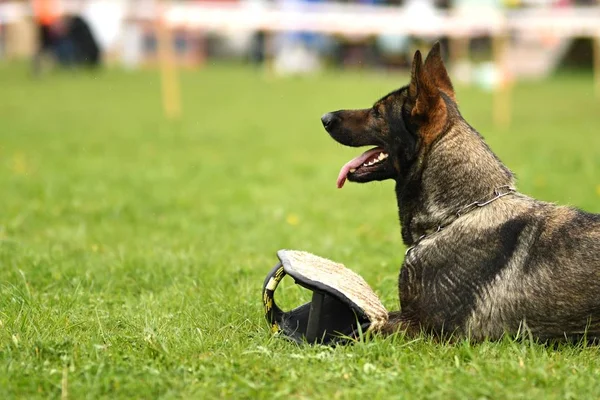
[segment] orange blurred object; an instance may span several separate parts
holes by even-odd
[[[32,0],[32,4],[34,16],[37,21],[42,25],[49,26],[53,24],[57,20],[59,16],[58,7],[58,2],[55,0]]]

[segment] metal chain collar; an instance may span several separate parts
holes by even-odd
[[[474,209],[483,207],[491,203],[500,198],[505,196],[516,192],[516,189],[508,185],[504,185],[494,189],[493,193],[493,197],[486,200],[476,201],[465,206],[459,209],[456,213],[457,219],[466,214],[470,212]],[[410,251],[414,249],[420,242],[426,238],[439,232],[446,227],[456,221],[456,219],[448,224],[443,226],[439,225],[435,231],[425,234],[419,237],[413,245],[406,250],[405,255],[408,255]]]

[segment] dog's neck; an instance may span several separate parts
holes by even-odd
[[[420,237],[441,226],[446,226],[457,218],[457,211],[468,204],[488,198],[496,188],[506,185],[514,186],[514,177],[489,148],[478,133],[460,117],[449,131],[435,143],[413,166],[403,179],[397,180],[396,191],[403,240],[406,245],[412,245]]]

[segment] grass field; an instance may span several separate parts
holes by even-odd
[[[39,81],[30,80],[23,68],[0,67],[0,398],[286,398],[579,399],[600,397],[600,355],[598,348],[565,346],[555,350],[521,340],[478,344],[440,344],[429,339],[381,338],[347,348],[300,347],[270,336],[261,311],[260,294],[263,277],[276,262],[275,251],[281,248],[303,249],[344,263],[365,277],[389,309],[397,309],[396,281],[403,254],[392,183],[349,184],[341,191],[334,187],[339,167],[358,152],[334,143],[323,130],[318,117],[328,110],[365,106],[406,81],[404,76],[349,72],[304,79],[269,80],[260,71],[231,66],[215,66],[182,75],[184,117],[177,123],[163,121],[159,97],[160,86],[156,72],[129,73],[110,70],[99,74],[56,74]],[[491,125],[491,95],[474,89],[457,88],[463,114],[519,177],[519,190],[545,200],[571,204],[600,213],[600,101],[593,98],[591,75],[570,75],[535,84],[520,84],[515,90],[513,128],[503,132]],[[307,293],[286,280],[278,292],[280,302],[288,308],[308,299]]]

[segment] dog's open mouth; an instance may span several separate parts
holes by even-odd
[[[389,155],[385,150],[379,147],[376,147],[347,162],[341,169],[337,179],[337,187],[342,188],[345,182],[348,177],[356,177],[374,172],[380,168]]]

